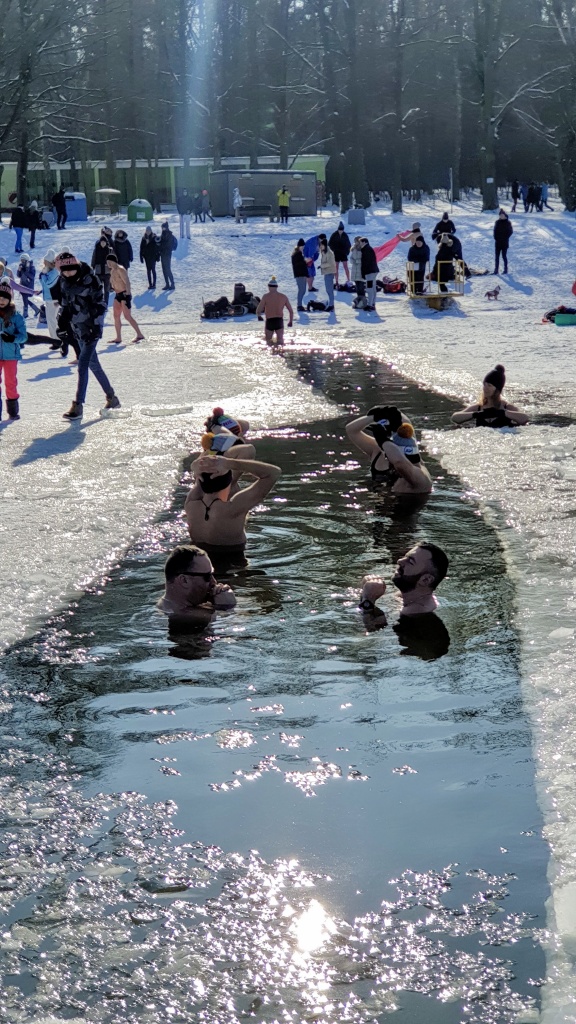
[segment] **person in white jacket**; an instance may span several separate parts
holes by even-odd
[[[239,188],[237,186],[233,191],[233,206],[235,217],[236,223],[240,223],[240,211],[243,203]]]
[[[320,262],[320,267],[324,282],[328,299],[327,311],[334,311],[334,282],[336,271],[336,261],[334,253],[328,244],[326,235],[319,235]]]

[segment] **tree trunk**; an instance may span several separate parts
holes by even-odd
[[[27,202],[27,181],[29,157],[28,127],[27,123],[23,123],[20,132],[20,141],[17,171],[17,200],[20,205],[26,206]]]

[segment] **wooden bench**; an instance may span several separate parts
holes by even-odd
[[[274,217],[272,211],[272,205],[252,205],[240,207],[240,216],[243,223],[247,223],[247,216],[268,216],[270,222],[274,222]]]

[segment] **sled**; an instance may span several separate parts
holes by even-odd
[[[576,314],[562,313],[557,313],[554,320],[556,326],[576,326]]]
[[[415,264],[407,261],[406,268],[406,283],[407,287],[406,294],[411,299],[425,301],[429,308],[440,310],[448,306],[455,295],[463,296],[466,278],[464,261],[460,259],[454,259],[450,261],[441,261],[438,265],[438,273],[443,263],[451,265],[454,275],[452,280],[444,282],[449,290],[443,292],[440,288],[440,280],[433,278],[429,269],[424,274],[424,282],[416,282],[415,275]],[[417,283],[422,287],[423,291],[416,291]],[[430,263],[426,263],[427,269]]]

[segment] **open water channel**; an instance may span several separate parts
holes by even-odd
[[[282,477],[267,501],[251,518],[248,568],[231,576],[239,606],[199,635],[172,638],[156,609],[166,551],[185,538],[182,510],[188,479],[185,472],[171,506],[102,584],[4,656],[2,667],[0,874],[2,1021],[153,1022],[231,1024],[242,1021],[332,1024],[401,1020],[416,1024],[535,1021],[545,963],[537,935],[544,926],[547,856],[535,794],[530,728],[520,699],[518,639],[513,626],[514,590],[498,538],[460,484],[429,460],[436,492],[410,511],[374,489],[344,434],[345,414],[332,421],[299,424],[257,441],[258,457],[281,465]],[[427,637],[398,630],[394,594],[386,596],[387,626],[368,633],[355,605],[361,576],[376,569],[389,578],[395,559],[424,537],[447,550],[451,573],[439,589],[441,622]],[[307,381],[353,413],[382,400],[400,406],[419,427],[446,427],[453,404],[360,357],[294,351],[287,358]]]

